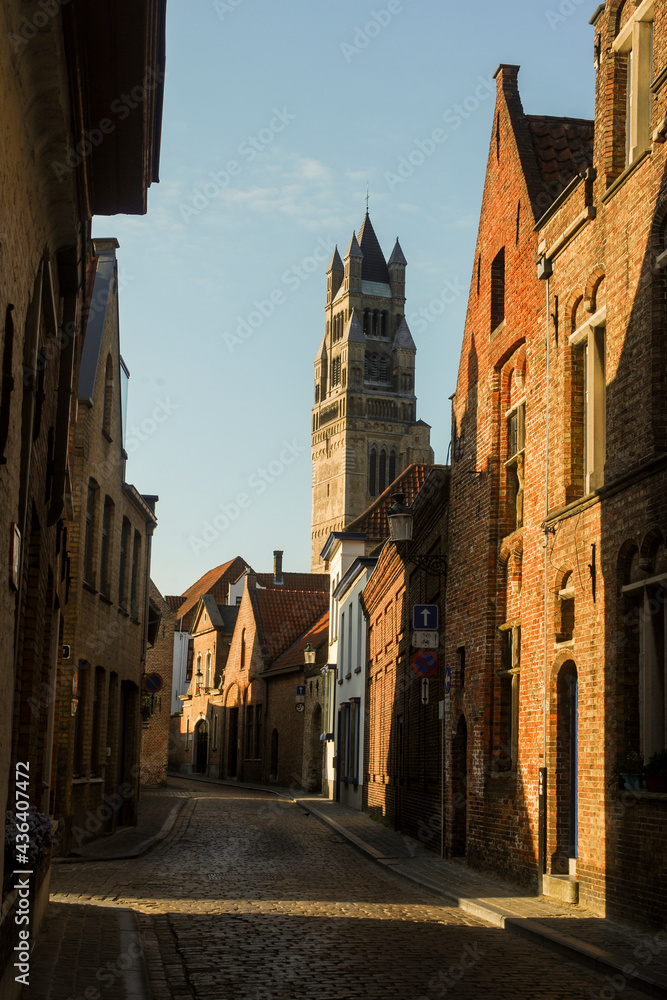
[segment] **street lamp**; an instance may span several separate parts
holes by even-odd
[[[195,675],[196,681],[196,695],[201,695],[201,683],[203,676],[200,665]]]
[[[316,659],[316,650],[312,647],[310,642],[308,642],[304,650],[304,664],[309,665],[314,664]]]
[[[393,505],[387,513],[391,540],[396,543],[401,542],[407,542],[412,540],[413,522],[413,512],[411,507],[407,507],[404,502],[405,498],[405,494],[401,493],[392,494]]]

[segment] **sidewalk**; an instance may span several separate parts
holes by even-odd
[[[618,993],[627,985],[654,997],[667,998],[667,938],[665,934],[641,933],[592,915],[583,909],[550,901],[495,878],[478,873],[455,861],[444,861],[417,841],[389,829],[366,814],[320,798],[305,797],[294,800],[305,810],[336,831],[369,857],[416,883],[437,893],[461,909],[496,926],[541,943],[611,978]]]

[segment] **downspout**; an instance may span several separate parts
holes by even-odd
[[[543,674],[543,718],[542,763],[538,776],[538,893],[543,894],[543,876],[546,872],[546,814],[547,770],[546,764],[547,744],[548,653],[548,529],[546,525],[549,509],[549,430],[550,346],[549,342],[550,278],[553,273],[553,261],[543,255],[538,263],[538,278],[546,281],[545,357],[546,361],[545,422],[544,520],[542,542],[544,554],[543,587],[543,643],[544,651]]]

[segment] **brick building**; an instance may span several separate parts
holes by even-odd
[[[311,629],[327,608],[329,580],[325,574],[284,573],[282,569],[282,552],[275,553],[273,574],[257,574],[248,569],[242,577],[243,590],[237,595],[234,584],[226,597],[234,604],[218,604],[211,594],[200,598],[191,627],[193,647],[192,673],[186,694],[181,696],[182,715],[172,718],[169,764],[174,771],[207,773],[217,777],[254,781],[276,781],[290,785],[297,770],[302,775],[304,719],[294,708],[294,690],[290,713],[286,715],[277,707],[282,701],[285,675],[292,674],[289,684],[304,683],[304,676],[295,678],[295,664],[283,662],[277,673],[269,676],[270,667]],[[298,732],[298,751],[294,751],[294,732]],[[276,711],[269,700],[276,698]]]
[[[89,316],[78,382],[78,417],[73,442],[71,468],[73,516],[69,536],[71,594],[64,616],[62,638],[65,650],[58,674],[58,695],[54,739],[55,792],[52,809],[60,824],[64,854],[102,831],[112,833],[118,823],[135,823],[138,803],[142,689],[149,624],[150,545],[155,524],[155,496],[143,496],[125,479],[126,463],[124,444],[126,418],[123,410],[128,372],[121,356],[118,319],[118,291],[117,240],[94,240],[95,268],[92,300],[103,304]],[[116,800],[122,786],[122,804],[111,809],[107,803]]]
[[[611,1],[598,8],[592,20],[597,74],[594,123],[523,114],[514,65],[497,71],[498,93],[453,417],[447,662],[465,662],[465,686],[453,680],[446,752],[450,784],[465,777],[467,817],[465,831],[448,822],[446,834],[449,853],[465,853],[469,863],[542,884],[543,892],[582,903],[596,913],[649,926],[663,925],[667,884],[666,793],[622,790],[616,771],[630,772],[629,752],[649,757],[666,749],[665,707],[667,472],[667,364],[665,324],[667,72],[667,24],[660,4]]]
[[[167,779],[170,730],[172,675],[176,621],[176,611],[165,599],[151,579],[149,591],[149,617],[154,629],[154,638],[146,653],[145,676],[157,675],[161,683],[157,690],[147,690],[145,682],[142,692],[142,722],[140,768],[140,785],[163,785]]]
[[[413,513],[413,539],[405,544],[386,541],[360,600],[367,619],[367,701],[364,745],[366,804],[368,811],[387,820],[396,829],[417,838],[433,849],[440,850],[442,823],[442,726],[438,704],[444,701],[444,665],[425,684],[413,667],[414,658],[412,607],[417,604],[438,605],[440,638],[447,628],[445,601],[445,567],[447,555],[447,520],[449,493],[449,469],[436,465],[425,478],[410,507]]]
[[[389,533],[387,513],[392,504],[392,493],[401,492],[411,504],[433,467],[423,464],[411,464],[343,531],[330,532],[320,556],[331,579],[328,664],[330,668],[326,677],[325,696],[325,791],[328,796],[355,808],[365,808],[365,769],[363,756],[366,714],[366,651],[367,645],[366,622],[360,601],[361,595]]]
[[[0,275],[0,322],[2,326],[2,390],[0,396],[0,463],[5,584],[0,589],[0,627],[5,638],[0,656],[0,699],[4,738],[0,747],[0,812],[15,805],[15,762],[30,764],[30,802],[47,814],[52,810],[52,739],[62,616],[67,600],[67,528],[72,515],[69,443],[77,405],[72,399],[84,339],[87,301],[91,310],[90,219],[94,213],[145,213],[148,185],[157,180],[164,69],[164,0],[128,5],[115,0],[101,7],[74,0],[46,16],[40,2],[8,0],[0,12],[0,100],[5,136],[0,153],[0,214],[3,228]],[[10,887],[4,894],[0,933],[0,997],[16,996],[15,970],[7,967],[17,931],[12,908],[17,892]],[[112,78],[120,94],[141,86],[145,98],[121,121],[110,118],[108,82]],[[37,932],[49,881],[40,877],[34,892],[32,934]]]
[[[354,232],[343,262],[336,248],[327,271],[326,328],[315,362],[315,395],[312,422],[312,569],[322,570],[321,551],[331,531],[342,531],[410,464],[433,461],[429,425],[416,418],[415,372],[416,347],[405,318],[405,274],[407,262],[397,239],[388,261],[384,256],[367,212],[357,238]]]

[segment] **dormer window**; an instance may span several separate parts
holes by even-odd
[[[626,88],[625,129],[625,163],[628,167],[639,158],[650,146],[651,113],[652,109],[651,85],[653,74],[653,30],[654,0],[643,0],[613,42],[613,51],[626,56],[627,77]]]

